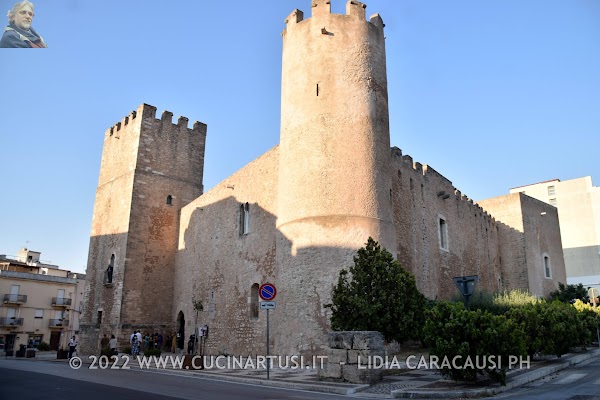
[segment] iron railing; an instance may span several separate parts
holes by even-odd
[[[4,294],[3,302],[6,304],[7,303],[20,304],[27,302],[27,295],[15,294]]]
[[[72,299],[68,298],[57,297],[53,297],[52,300],[52,306],[56,306],[61,307],[70,306],[72,303]]]

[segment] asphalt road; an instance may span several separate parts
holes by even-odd
[[[600,359],[596,358],[592,359],[557,373],[515,389],[494,397],[494,399],[544,400],[600,400]]]
[[[114,370],[89,370],[85,366],[78,370],[71,369],[67,363],[46,361],[8,360],[0,360],[0,399],[12,399],[27,400],[31,399],[94,400],[144,399],[155,400],[181,399],[210,400],[258,399],[263,400],[334,400],[347,399],[346,396],[297,390],[280,389],[248,384],[241,384],[208,379],[188,374],[175,373],[166,371]]]

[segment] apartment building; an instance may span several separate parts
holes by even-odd
[[[22,248],[14,258],[0,254],[0,297],[3,301],[0,305],[0,349],[5,351],[8,357],[22,346],[35,347],[42,341],[50,344],[51,349],[65,348],[70,336],[79,334],[79,315],[82,309],[83,292],[85,284],[85,275],[71,272],[40,261],[41,253]]]

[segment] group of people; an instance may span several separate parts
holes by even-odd
[[[101,350],[110,349],[111,354],[116,355],[118,355],[117,342],[117,340],[114,334],[113,335],[112,334],[110,339],[108,338],[106,334],[105,333],[103,337],[101,340]]]
[[[4,32],[0,41],[0,48],[46,48],[47,46],[43,39],[32,27],[32,23],[34,16],[34,6],[29,0],[24,0],[16,3],[11,10],[8,11],[8,26],[5,27]]]
[[[132,333],[130,337],[131,351],[131,355],[137,355],[140,351],[154,349],[175,352],[177,344],[177,336],[180,334],[173,335],[169,332],[165,339],[161,333],[157,333],[151,334],[147,332],[143,334],[138,330]]]

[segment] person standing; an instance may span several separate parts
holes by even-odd
[[[111,339],[109,341],[109,347],[111,351],[111,354],[116,355],[118,355],[117,344],[117,340],[114,335],[111,335]]]
[[[109,344],[109,339],[105,333],[102,338],[100,343],[101,349],[102,350],[108,348]]]
[[[16,3],[8,13],[8,17],[9,25],[4,29],[4,33],[0,42],[0,48],[48,48],[42,37],[31,27],[34,14],[34,6],[29,0],[24,0]]]
[[[76,349],[77,344],[76,337],[77,336],[72,336],[72,337],[69,342],[69,348],[68,359],[71,359]]]
[[[131,351],[130,355],[135,356],[139,354],[140,340],[138,340],[137,332],[135,330],[131,337],[130,336]]]
[[[179,334],[178,332],[177,335],[173,335],[172,340],[170,346],[171,344],[171,352],[174,353],[176,352],[177,340],[177,336],[178,338]]]

